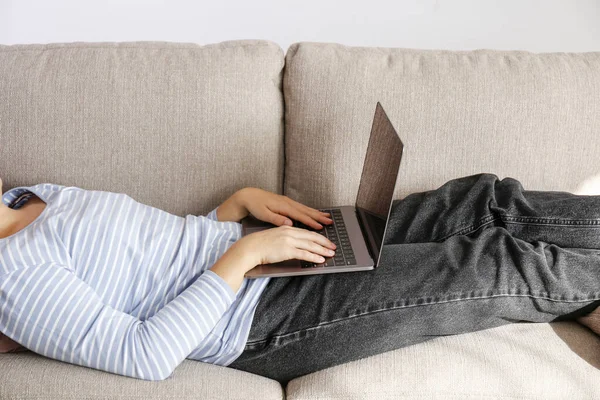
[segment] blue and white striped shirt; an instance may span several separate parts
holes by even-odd
[[[259,298],[270,278],[245,279],[237,293],[218,275],[208,270],[233,243],[241,237],[241,223],[216,220],[216,208],[206,216],[178,216],[138,202],[126,194],[91,190],[45,183],[13,188],[2,196],[3,204],[18,209],[33,193],[47,204],[36,220],[11,236],[0,239],[0,331],[29,350],[53,359],[144,380],[161,380],[169,377],[177,366],[186,358],[223,366],[231,364],[243,352]]]

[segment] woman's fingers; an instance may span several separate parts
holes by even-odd
[[[307,214],[312,218],[318,222],[325,223],[330,223],[333,221],[330,217],[330,213],[323,212],[319,210],[309,207],[301,203],[295,201],[291,199],[289,199],[294,205]]]
[[[288,203],[283,202],[278,205],[278,209],[274,209],[273,212],[282,214],[286,215],[295,220],[302,222],[302,223],[315,229],[321,229],[324,227],[315,221],[315,220],[305,213],[292,205]]]
[[[279,213],[275,212],[271,210],[267,207],[268,217],[262,219],[266,220],[265,221],[273,224],[279,226],[285,225],[292,226],[293,222],[287,217]]]
[[[296,239],[310,243],[313,243],[320,248],[324,248],[327,250],[331,249],[332,250],[336,250],[336,245],[333,243],[323,235],[303,229],[294,227],[291,227],[291,236]]]
[[[314,262],[317,263],[322,263],[325,261],[324,257],[306,250],[296,249],[295,255],[293,256],[296,260],[297,259]]]
[[[330,217],[330,213],[326,213],[304,205],[300,203],[295,202],[297,206],[298,207],[312,218],[319,222],[327,223],[332,221]]]
[[[309,240],[301,239],[295,239],[294,246],[301,252],[307,251],[312,254],[311,259],[316,258],[312,256],[320,257],[324,257],[328,258],[333,257],[335,253],[334,251]]]
[[[284,196],[287,200],[287,202],[284,206],[283,212],[287,213],[290,217],[316,229],[322,229],[323,227],[322,223],[326,224],[330,224],[334,221],[327,217],[328,213],[324,213],[318,210],[306,206]]]

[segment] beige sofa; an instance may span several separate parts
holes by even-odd
[[[518,178],[527,189],[574,191],[581,182],[600,171],[600,53],[554,54],[489,51],[442,51],[352,47],[322,43],[296,43],[285,53],[276,43],[248,40],[205,45],[152,42],[124,43],[84,43],[0,46],[0,172],[5,188],[47,182],[126,193],[138,200],[178,215],[207,213],[240,187],[255,186],[286,195],[314,207],[354,203],[376,101],[380,100],[406,145],[396,198],[437,187],[452,178],[483,172]],[[570,321],[547,324],[520,323],[431,341],[326,369],[294,380],[284,388],[274,380],[229,368],[186,360],[165,381],[143,381],[45,358],[30,352],[0,355],[0,399],[9,399],[370,399],[600,399],[600,339],[587,328]]]

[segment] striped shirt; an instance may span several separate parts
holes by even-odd
[[[138,202],[126,194],[91,190],[46,183],[12,188],[2,196],[3,203],[11,208],[19,209],[33,193],[48,205],[32,223],[10,236],[0,239],[0,331],[29,350],[53,359],[144,380],[164,380],[186,358],[223,366],[231,364],[243,352],[259,297],[271,278],[245,279],[237,293],[218,275],[209,269],[232,244],[241,237],[241,224],[237,222],[219,222],[216,217],[216,208],[206,216],[188,215],[181,217]]]

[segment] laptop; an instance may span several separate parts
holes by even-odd
[[[326,257],[323,263],[315,263],[297,259],[291,259],[276,263],[258,265],[244,275],[248,278],[294,276],[371,270],[377,267],[380,258],[382,243],[386,233],[404,145],[380,103],[376,107],[355,205],[337,206],[318,208],[322,211],[331,213],[332,223],[318,230],[293,219],[293,226],[317,232],[324,235],[337,246],[333,257]],[[242,220],[242,236],[265,229],[276,227],[276,225],[259,220],[250,214]]]

